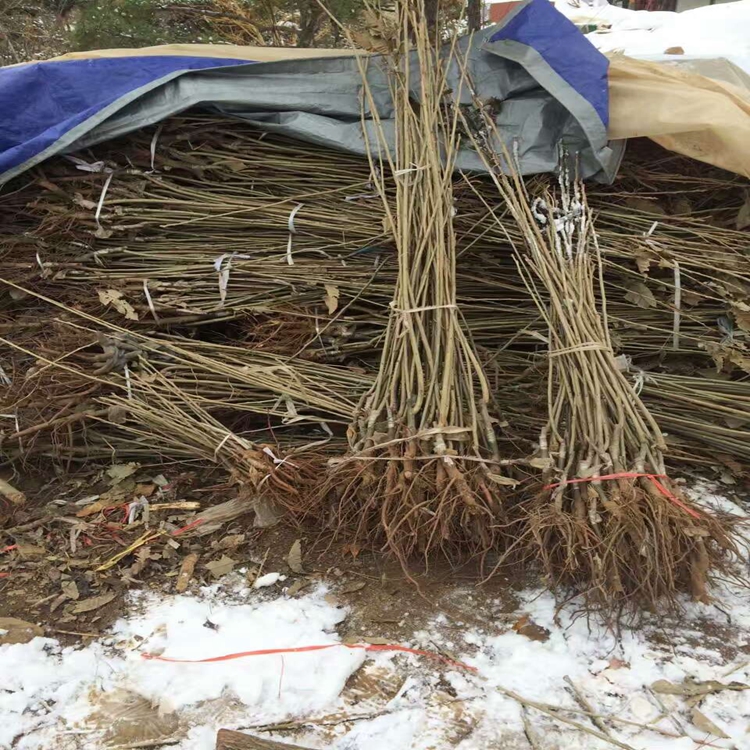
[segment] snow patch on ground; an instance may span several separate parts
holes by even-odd
[[[206,664],[170,663],[143,659],[142,652],[177,659],[202,659],[246,650],[334,643],[340,642],[334,627],[345,618],[345,611],[324,601],[325,587],[297,600],[285,597],[258,603],[225,602],[219,585],[204,589],[200,598],[146,594],[134,597],[137,612],[116,623],[106,645],[98,642],[82,649],[62,648],[53,640],[38,638],[26,644],[0,647],[0,748],[10,747],[16,737],[18,750],[48,750],[60,731],[93,732],[84,721],[95,709],[102,694],[122,689],[147,699],[162,713],[176,712],[230,695],[243,706],[243,717],[249,722],[276,721],[312,713],[334,705],[348,677],[363,663],[363,652],[339,649],[285,656],[265,656]],[[214,748],[216,727],[194,731],[184,748]],[[67,735],[73,743],[78,734]]]
[[[661,12],[633,11],[611,5],[604,0],[557,0],[554,7],[580,26],[597,25],[597,31],[586,34],[587,39],[602,52],[620,51],[633,57],[668,59],[679,61],[685,57],[726,58],[750,73],[750,0],[710,5],[683,12]],[[679,48],[682,53],[666,55],[668,49],[675,51]]]
[[[363,653],[342,649],[285,656],[272,655],[204,664],[170,663],[142,659],[140,651],[175,659],[201,659],[251,650],[295,647],[340,642],[334,627],[346,617],[343,611],[330,605],[318,594],[298,599],[283,597],[258,604],[224,604],[210,598],[196,599],[184,596],[166,599],[152,596],[141,615],[117,622],[113,636],[120,640],[119,647],[131,653],[120,678],[121,686],[149,699],[163,712],[172,712],[200,702],[219,698],[226,690],[255,711],[250,720],[279,720],[287,716],[303,715],[326,707],[337,698],[347,678],[363,661]]]

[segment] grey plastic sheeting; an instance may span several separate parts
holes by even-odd
[[[360,65],[354,56],[346,56],[258,63],[187,72],[157,86],[134,92],[123,107],[101,113],[101,119],[91,118],[51,151],[69,153],[125,134],[195,107],[242,119],[264,130],[360,154],[367,152],[362,123],[363,84]],[[461,40],[459,55],[465,55],[466,66],[480,100],[493,103],[499,133],[524,174],[557,171],[561,149],[576,155],[580,175],[606,181],[612,180],[619,164],[620,150],[607,144],[606,129],[588,102],[558,76],[533,49],[513,42],[486,42],[494,28]],[[394,142],[394,110],[382,57],[367,57],[367,79],[390,150]],[[481,159],[468,145],[458,155],[456,168],[468,171],[484,171]],[[452,89],[466,105],[472,100],[454,60],[449,75]],[[378,141],[371,115],[366,112],[365,127],[371,148]]]

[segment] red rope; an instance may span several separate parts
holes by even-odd
[[[700,514],[686,505],[678,498],[671,493],[659,480],[662,475],[651,475],[649,478],[657,489],[662,494],[687,513],[700,521],[701,518]]]
[[[402,652],[430,658],[476,673],[476,668],[459,661],[451,659],[436,653],[394,644],[361,644],[333,643],[329,644],[282,648],[264,649],[234,653],[202,659],[184,659],[167,657],[146,653],[140,654],[144,659],[175,663],[214,663],[248,657],[297,653],[303,653],[326,650],[339,647],[354,650],[363,650],[367,652]]]
[[[619,473],[590,477],[573,479],[562,482],[547,485],[542,489],[550,490],[560,486],[603,480],[611,480],[625,478],[648,478],[660,493],[678,507],[691,516],[700,520],[701,517],[699,513],[685,504],[665,487],[659,480],[667,478],[665,474],[653,474],[630,472]]]
[[[196,519],[196,520],[184,526],[173,531],[171,535],[176,536],[181,534],[185,532],[202,524],[205,519]]]

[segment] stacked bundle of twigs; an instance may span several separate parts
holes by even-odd
[[[199,338],[230,344],[246,342],[249,350],[370,368],[377,362],[396,273],[396,256],[383,224],[384,209],[362,160],[254,133],[244,125],[195,116],[169,121],[158,134],[154,151],[155,173],[151,171],[152,131],[85,155],[89,163],[101,162],[115,172],[91,173],[66,160],[50,163],[2,197],[5,276],[111,322],[144,332],[203,330]],[[724,204],[733,204],[742,193],[735,181],[707,175],[689,179],[677,201],[692,199],[700,218],[668,215],[657,200],[676,184],[658,171],[648,174],[648,206],[620,208],[611,204],[632,198],[613,188],[597,188],[592,201],[602,245],[612,344],[631,359],[635,379],[664,371],[702,377],[695,384],[711,385],[704,377],[715,362],[723,365],[739,395],[745,392],[747,318],[740,292],[748,282],[743,233],[720,225],[726,209],[710,205],[710,196],[717,190]],[[454,183],[455,223],[460,259],[456,296],[479,352],[492,364],[502,355],[534,353],[544,336],[544,322],[528,296],[513,262],[509,243],[521,239],[512,221],[500,228],[495,219],[505,212],[485,180],[472,179],[472,184]],[[212,225],[184,235],[171,198],[196,178],[186,166],[216,176],[204,191],[209,205],[224,205],[224,191],[247,202],[248,212],[267,228],[250,234],[214,217]],[[744,435],[743,417],[735,415],[728,432],[710,429],[718,413],[703,410],[686,419],[671,418],[666,428],[688,440],[679,455],[711,462],[716,451],[728,452]],[[46,336],[37,310],[29,315],[31,299],[14,289],[15,300],[6,294],[0,333],[30,351],[47,338],[50,358],[65,357],[64,338]],[[125,203],[150,179],[161,198],[147,197],[160,219],[123,235],[116,227],[142,204]],[[19,412],[23,429],[41,426],[55,413],[53,399],[46,414],[21,404],[12,391],[3,400],[3,413]],[[326,205],[323,220],[308,232],[301,220],[314,204],[304,204],[293,219],[295,233],[289,232],[289,215],[312,193]],[[637,160],[624,163],[622,182],[644,182],[645,167]],[[70,450],[78,439],[68,431],[55,439],[60,450]],[[391,206],[396,192],[385,163],[383,182]],[[229,157],[232,145],[241,148],[236,165]],[[530,181],[530,192],[542,190],[543,179]],[[309,172],[322,175],[319,190]],[[653,388],[645,389],[644,398],[657,398]],[[335,199],[325,190],[342,189]],[[286,256],[291,241],[293,264]],[[110,174],[114,174],[98,210]],[[210,211],[190,218],[202,220]],[[270,391],[265,401],[279,397]]]
[[[186,239],[160,223],[123,237],[96,236],[96,208],[109,175],[84,172],[69,162],[58,162],[2,197],[5,276],[114,322],[148,331],[232,323],[225,336],[271,352],[337,362],[376,360],[395,277],[395,255],[386,239],[353,248],[338,232],[341,222],[329,223],[308,238],[295,223],[295,235],[289,232],[289,217],[309,189],[289,197],[291,179],[278,163],[273,170],[252,172],[266,191],[286,201],[282,215],[264,219],[275,238],[214,226]],[[608,193],[600,187],[592,202],[601,234],[612,341],[641,370],[665,369],[689,375],[723,361],[725,370],[747,371],[746,322],[740,290],[748,283],[743,232],[710,224],[702,207],[702,220],[613,207]],[[511,257],[508,234],[517,242],[520,237],[509,221],[501,231],[476,193],[465,186],[455,189],[457,240],[462,261],[458,270],[457,297],[475,342],[483,351],[538,345],[544,323],[526,294]],[[203,158],[220,177],[206,195],[227,185],[251,202],[256,194],[246,184],[232,184],[238,172],[229,169],[221,141],[206,141],[205,121],[197,117],[168,124],[157,140],[177,163]],[[141,136],[121,149],[133,167],[120,169],[103,147],[93,155],[116,170],[98,217],[103,234],[131,208],[119,202],[113,187],[129,194],[150,168],[150,137]],[[339,196],[333,208],[340,216],[368,214],[369,228],[360,231],[358,243],[382,233],[383,208],[370,188],[365,197]],[[357,159],[320,151],[320,161],[339,178],[339,185],[361,186],[368,174]],[[250,134],[242,124],[232,124],[244,148],[253,148],[258,162],[292,146],[287,141]],[[39,320],[29,315],[29,326],[18,326],[15,319],[20,300],[7,300],[8,312],[2,331],[32,333]],[[703,192],[689,182],[697,205],[706,206],[705,194],[719,183],[727,195],[733,183],[707,177]],[[312,249],[290,265],[285,254],[291,237],[293,251],[303,240]],[[480,179],[472,184],[497,213],[497,199]],[[644,168],[636,161],[624,165],[622,181],[628,181],[631,169],[640,174]],[[311,168],[315,150],[301,146],[306,169]],[[670,182],[660,183],[657,172],[651,192],[663,193]],[[224,130],[211,118],[209,132],[224,137]],[[104,307],[97,292],[109,295],[121,295]],[[168,217],[172,206],[166,198],[158,213]],[[217,252],[231,247],[246,251],[253,242],[252,253]],[[190,136],[170,144],[172,131]],[[163,164],[159,180],[173,179]],[[350,183],[352,160],[360,171]],[[674,281],[680,276],[679,307]],[[116,301],[128,318],[111,307]],[[157,148],[155,160],[165,159]]]
[[[528,255],[524,256],[529,287],[546,317],[550,336],[549,369],[550,397],[548,422],[540,435],[540,458],[550,464],[543,473],[544,489],[530,512],[530,530],[545,568],[554,580],[590,587],[586,592],[612,606],[634,597],[651,604],[678,591],[691,590],[698,598],[707,599],[707,577],[721,564],[725,551],[733,549],[730,534],[714,516],[691,505],[667,480],[663,454],[666,448],[661,430],[617,364],[607,327],[606,306],[599,310],[593,294],[597,257],[590,214],[583,195],[577,191],[561,197],[562,225],[557,229],[553,200],[548,195],[547,231],[537,232],[528,215],[514,212],[526,230]],[[537,291],[539,284],[548,292],[549,302],[542,301]]]
[[[292,143],[249,131],[248,127],[195,118],[173,120],[158,133],[152,171],[149,134],[140,135],[117,149],[101,147],[87,159],[113,172],[86,173],[67,161],[45,166],[33,189],[20,189],[6,199],[18,220],[7,246],[12,255],[5,275],[18,282],[40,284],[39,275],[72,302],[102,314],[95,290],[113,289],[125,299],[142,326],[155,327],[246,318],[253,333],[270,313],[270,326],[285,335],[312,335],[346,307],[348,326],[332,326],[308,353],[322,357],[321,344],[333,354],[374,353],[374,340],[384,329],[395,276],[395,254],[383,226],[384,214],[362,160],[301,145],[298,165],[288,158]],[[750,277],[744,232],[712,224],[718,220],[703,207],[690,215],[667,215],[656,199],[620,207],[618,194],[599,189],[592,199],[603,254],[614,341],[622,351],[636,357],[659,355],[673,361],[683,355],[720,355],[742,367],[746,317],[742,304]],[[517,243],[521,238],[512,223],[501,229],[484,204],[501,211],[485,180],[475,179],[472,190],[463,185],[454,189],[456,239],[463,261],[458,271],[457,294],[477,344],[493,346],[502,331],[523,331],[539,320],[510,259],[509,238]],[[707,176],[703,193],[690,183],[696,206],[704,206],[706,189],[722,186],[722,194],[741,195],[740,185]],[[389,196],[395,195],[392,179],[384,177]],[[231,147],[243,149],[232,161]],[[309,173],[321,176],[318,188]],[[544,189],[540,179],[530,191]],[[203,178],[200,198],[195,184]],[[728,328],[737,336],[728,340]]]
[[[0,194],[4,291],[0,297],[0,436],[3,454],[15,461],[41,455],[70,460],[161,455],[220,463],[255,497],[262,495],[295,512],[327,512],[336,527],[364,543],[390,547],[402,560],[439,549],[467,554],[497,549],[520,516],[512,509],[541,467],[545,488],[524,505],[523,522],[553,580],[587,586],[612,606],[633,598],[650,600],[690,586],[702,597],[707,563],[717,564],[728,539],[719,523],[689,505],[661,476],[669,460],[743,472],[750,455],[750,380],[747,234],[735,226],[744,198],[742,181],[661,152],[633,153],[614,186],[591,187],[587,200],[572,181],[557,200],[548,176],[522,181],[452,173],[457,139],[472,133],[445,82],[445,65],[462,65],[455,45],[440,55],[423,27],[418,0],[401,4],[387,56],[368,63],[387,65],[398,117],[399,148],[390,155],[381,138],[371,143],[369,161],[255,131],[245,123],[193,113],[77,155],[49,161]],[[571,483],[608,473],[645,476]],[[515,263],[518,248],[527,248],[528,262]]]

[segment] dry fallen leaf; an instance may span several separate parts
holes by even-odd
[[[666,215],[665,209],[656,201],[638,196],[630,196],[623,202],[629,207],[638,211],[655,214]]]
[[[145,568],[150,558],[151,552],[151,548],[148,546],[143,546],[138,549],[136,553],[136,559],[130,569],[130,575],[139,575]]]
[[[298,538],[293,544],[290,549],[287,556],[287,563],[290,569],[295,573],[300,574],[304,573],[302,563],[301,542]]]
[[[325,301],[328,313],[332,314],[337,310],[338,306],[340,291],[335,285],[326,284],[325,287],[326,292]]]
[[[39,625],[19,619],[10,617],[0,617],[0,645],[27,643],[36,637],[40,637],[44,635],[44,631]]]
[[[733,682],[726,684],[713,680],[698,682],[673,683],[667,680],[662,679],[655,682],[651,685],[651,689],[657,693],[687,696],[700,696],[725,690],[733,690],[738,691],[750,689],[750,686],[743,683]]]
[[[702,712],[697,707],[693,707],[691,713],[691,721],[699,730],[722,739],[729,739],[728,735]]]
[[[130,304],[123,297],[122,292],[112,289],[106,290],[98,290],[99,301],[106,306],[111,305],[127,319],[136,321],[139,320],[138,314]]]
[[[120,482],[134,474],[139,469],[139,464],[134,462],[128,462],[130,463],[114,464],[106,472],[110,479],[110,484],[113,485]]]
[[[224,537],[217,542],[215,546],[216,550],[226,550],[233,549],[244,543],[246,536],[245,534],[235,534]]]
[[[324,595],[324,600],[330,605],[334,607],[340,607],[341,603],[339,599],[334,595],[330,593]]]
[[[623,297],[633,304],[641,308],[647,309],[656,306],[656,300],[653,293],[643,282],[637,281],[633,281],[627,284],[628,291]]]
[[[229,158],[223,160],[222,164],[230,169],[235,172],[239,172],[244,171],[247,167],[246,163],[238,159]]]
[[[735,323],[737,327],[746,332],[750,332],[750,311],[741,308],[747,305],[739,306],[741,305],[734,305],[732,311]]]
[[[205,566],[214,578],[219,578],[231,572],[236,564],[234,560],[226,555],[224,555],[219,559],[206,563]]]
[[[517,633],[533,641],[546,642],[550,636],[550,631],[534,622],[528,615],[523,615],[513,626],[513,630]]]
[[[49,609],[50,607],[50,613],[53,613],[59,606],[68,601],[69,601],[69,597],[64,593],[62,593],[50,602]]]
[[[746,470],[744,465],[736,460],[728,454],[718,453],[714,454],[715,458],[722,462],[726,467],[730,469],[732,473],[739,476],[744,475]]]
[[[747,373],[750,373],[750,356],[747,356],[748,349],[743,342],[735,341],[733,345],[729,346],[719,343],[710,341],[706,341],[704,345],[705,350],[712,358],[716,364],[717,372],[723,369],[727,361]]]
[[[681,294],[681,303],[683,307],[688,306],[695,306],[697,305],[706,298],[702,295],[697,293],[691,290],[682,289]]]
[[[294,596],[302,590],[310,585],[312,581],[302,578],[296,580],[290,585],[286,591],[287,596]]]
[[[112,499],[108,498],[103,498],[92,503],[84,507],[76,513],[76,516],[80,518],[89,516],[98,513],[107,508],[113,507],[118,503],[114,503]]]
[[[72,614],[80,614],[96,610],[104,606],[112,601],[116,598],[116,593],[112,592],[79,601],[72,610]]]
[[[630,668],[629,662],[614,657],[609,660],[608,669],[615,670],[625,668]]]
[[[93,201],[86,199],[79,193],[75,193],[73,200],[74,203],[88,210],[95,210],[97,207],[97,203]]]
[[[642,251],[635,252],[634,258],[639,271],[642,275],[648,275],[651,263],[655,260],[652,255]]]
[[[347,594],[354,593],[360,591],[365,588],[367,582],[361,581],[356,581],[345,585],[338,589],[338,593],[343,594]]]
[[[66,580],[61,583],[61,587],[62,591],[66,598],[74,601],[79,599],[80,595],[77,584],[74,580]]]

